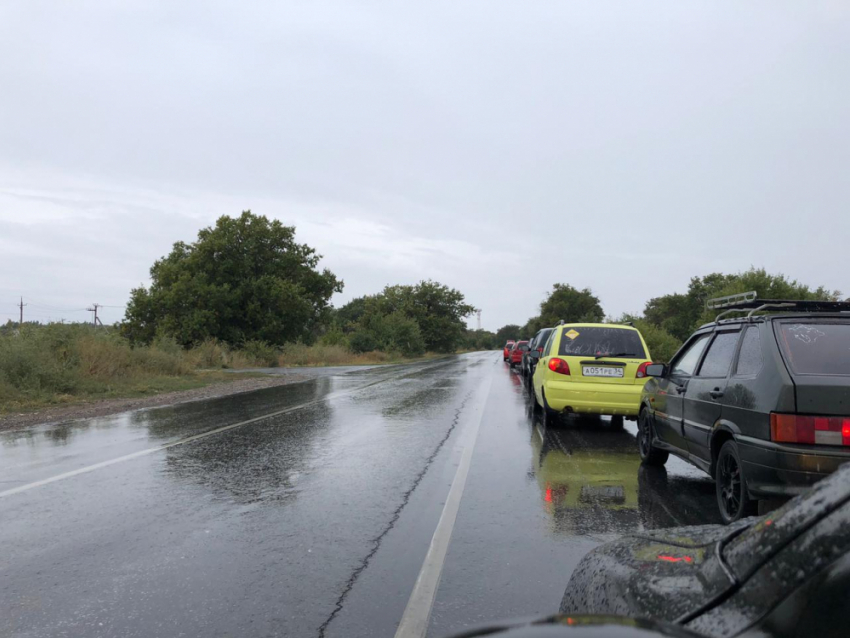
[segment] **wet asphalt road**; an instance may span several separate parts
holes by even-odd
[[[570,574],[583,555],[597,544],[632,530],[717,522],[712,482],[697,470],[672,457],[665,473],[639,468],[633,424],[618,432],[601,420],[571,421],[547,432],[533,415],[517,375],[509,371],[498,353],[478,353],[425,363],[330,374],[302,383],[242,395],[0,434],[0,636],[393,636],[410,597],[470,434],[479,426],[466,481],[431,614],[428,636],[438,636],[480,621],[555,612]]]

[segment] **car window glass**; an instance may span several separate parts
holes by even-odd
[[[554,330],[549,336],[546,342],[544,349],[544,356],[550,356],[551,352],[553,340],[555,333]]]
[[[642,358],[646,357],[645,350],[639,334],[636,330],[630,328],[612,327],[568,327],[563,329],[558,356],[594,356],[603,355]]]
[[[749,376],[757,374],[761,369],[763,361],[762,356],[759,333],[759,328],[756,326],[751,326],[746,331],[744,335],[737,364],[736,375]]]
[[[674,376],[689,376],[693,374],[697,364],[708,341],[709,335],[702,335],[672,364],[671,373]]]
[[[784,357],[795,374],[850,375],[850,323],[842,321],[833,323],[823,322],[782,323],[779,332],[779,339]]]
[[[729,371],[732,362],[737,341],[740,333],[736,331],[717,334],[710,346],[699,371],[698,376],[703,377],[726,377]]]

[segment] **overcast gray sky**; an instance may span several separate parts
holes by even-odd
[[[29,319],[84,319],[88,303],[105,303],[104,320],[119,320],[130,289],[148,281],[148,267],[177,240],[193,241],[199,228],[247,209],[297,226],[297,237],[323,253],[323,263],[346,281],[336,305],[391,284],[431,278],[460,289],[481,310],[485,329],[527,320],[555,281],[594,289],[609,314],[640,310],[652,296],[685,290],[690,276],[762,266],[808,283],[850,292],[848,253],[850,184],[850,2],[836,1],[505,2],[296,2],[146,1],[59,3],[31,0],[0,3],[0,319],[17,317],[17,298],[23,294]]]

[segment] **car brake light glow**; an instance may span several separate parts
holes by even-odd
[[[548,366],[550,370],[557,373],[566,375],[570,375],[570,369],[568,364],[565,360],[558,358],[553,358],[549,360]]]
[[[771,440],[775,442],[850,446],[850,417],[827,417],[790,414],[771,413],[770,422]]]
[[[688,556],[677,557],[666,555],[661,555],[661,554],[656,557],[660,560],[668,562],[681,562],[692,563],[693,561],[692,557]]]
[[[636,378],[644,378],[647,376],[646,371],[647,367],[653,362],[646,361],[646,362],[641,363],[638,369],[636,374]]]

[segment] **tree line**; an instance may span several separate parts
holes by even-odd
[[[295,228],[247,211],[237,218],[219,217],[214,227],[202,229],[194,243],[176,242],[169,254],[155,262],[150,271],[151,285],[134,288],[120,330],[133,344],[151,344],[155,339],[171,338],[187,349],[211,340],[233,345],[281,347],[289,343],[339,345],[358,353],[380,350],[414,356],[427,352],[452,353],[465,346],[466,332],[465,318],[475,311],[461,292],[430,280],[411,285],[393,285],[376,294],[357,298],[337,309],[329,304],[333,294],[343,291],[343,281],[327,269],[319,270],[320,257],[313,248],[295,241]]]
[[[708,299],[756,290],[759,298],[807,300],[838,300],[842,294],[822,286],[814,288],[780,274],[770,274],[765,269],[753,267],[746,271],[732,274],[715,273],[691,279],[686,292],[669,294],[649,299],[641,313],[627,313],[619,317],[606,317],[598,297],[588,288],[578,289],[566,284],[556,283],[551,293],[541,302],[539,314],[529,319],[524,326],[509,324],[491,334],[494,349],[500,347],[509,339],[530,339],[539,329],[556,325],[561,320],[568,322],[593,322],[630,323],[641,331],[655,361],[669,361],[685,340],[701,325],[713,321],[717,313],[706,308]]]
[[[705,306],[706,299],[754,290],[763,298],[836,299],[841,295],[822,286],[815,288],[756,267],[736,274],[715,273],[692,278],[686,290],[649,299],[641,313],[628,313],[618,317],[606,316],[599,298],[588,288],[580,289],[566,283],[556,283],[539,305],[538,312],[523,325],[508,324],[495,331],[467,329],[465,319],[476,310],[459,291],[429,279],[413,285],[389,285],[376,294],[359,297],[336,309],[329,303],[333,294],[343,291],[344,281],[328,269],[319,269],[320,255],[310,246],[296,242],[295,228],[247,211],[236,217],[221,216],[213,227],[201,229],[195,243],[175,242],[170,253],[152,264],[150,286],[134,288],[119,332],[133,344],[149,345],[156,340],[169,339],[188,349],[209,341],[259,350],[295,343],[340,346],[355,353],[379,351],[415,356],[425,352],[448,353],[461,349],[478,350],[501,348],[508,339],[530,339],[539,329],[564,322],[592,322],[631,323],[641,330],[655,360],[667,361],[695,329],[715,317]]]

